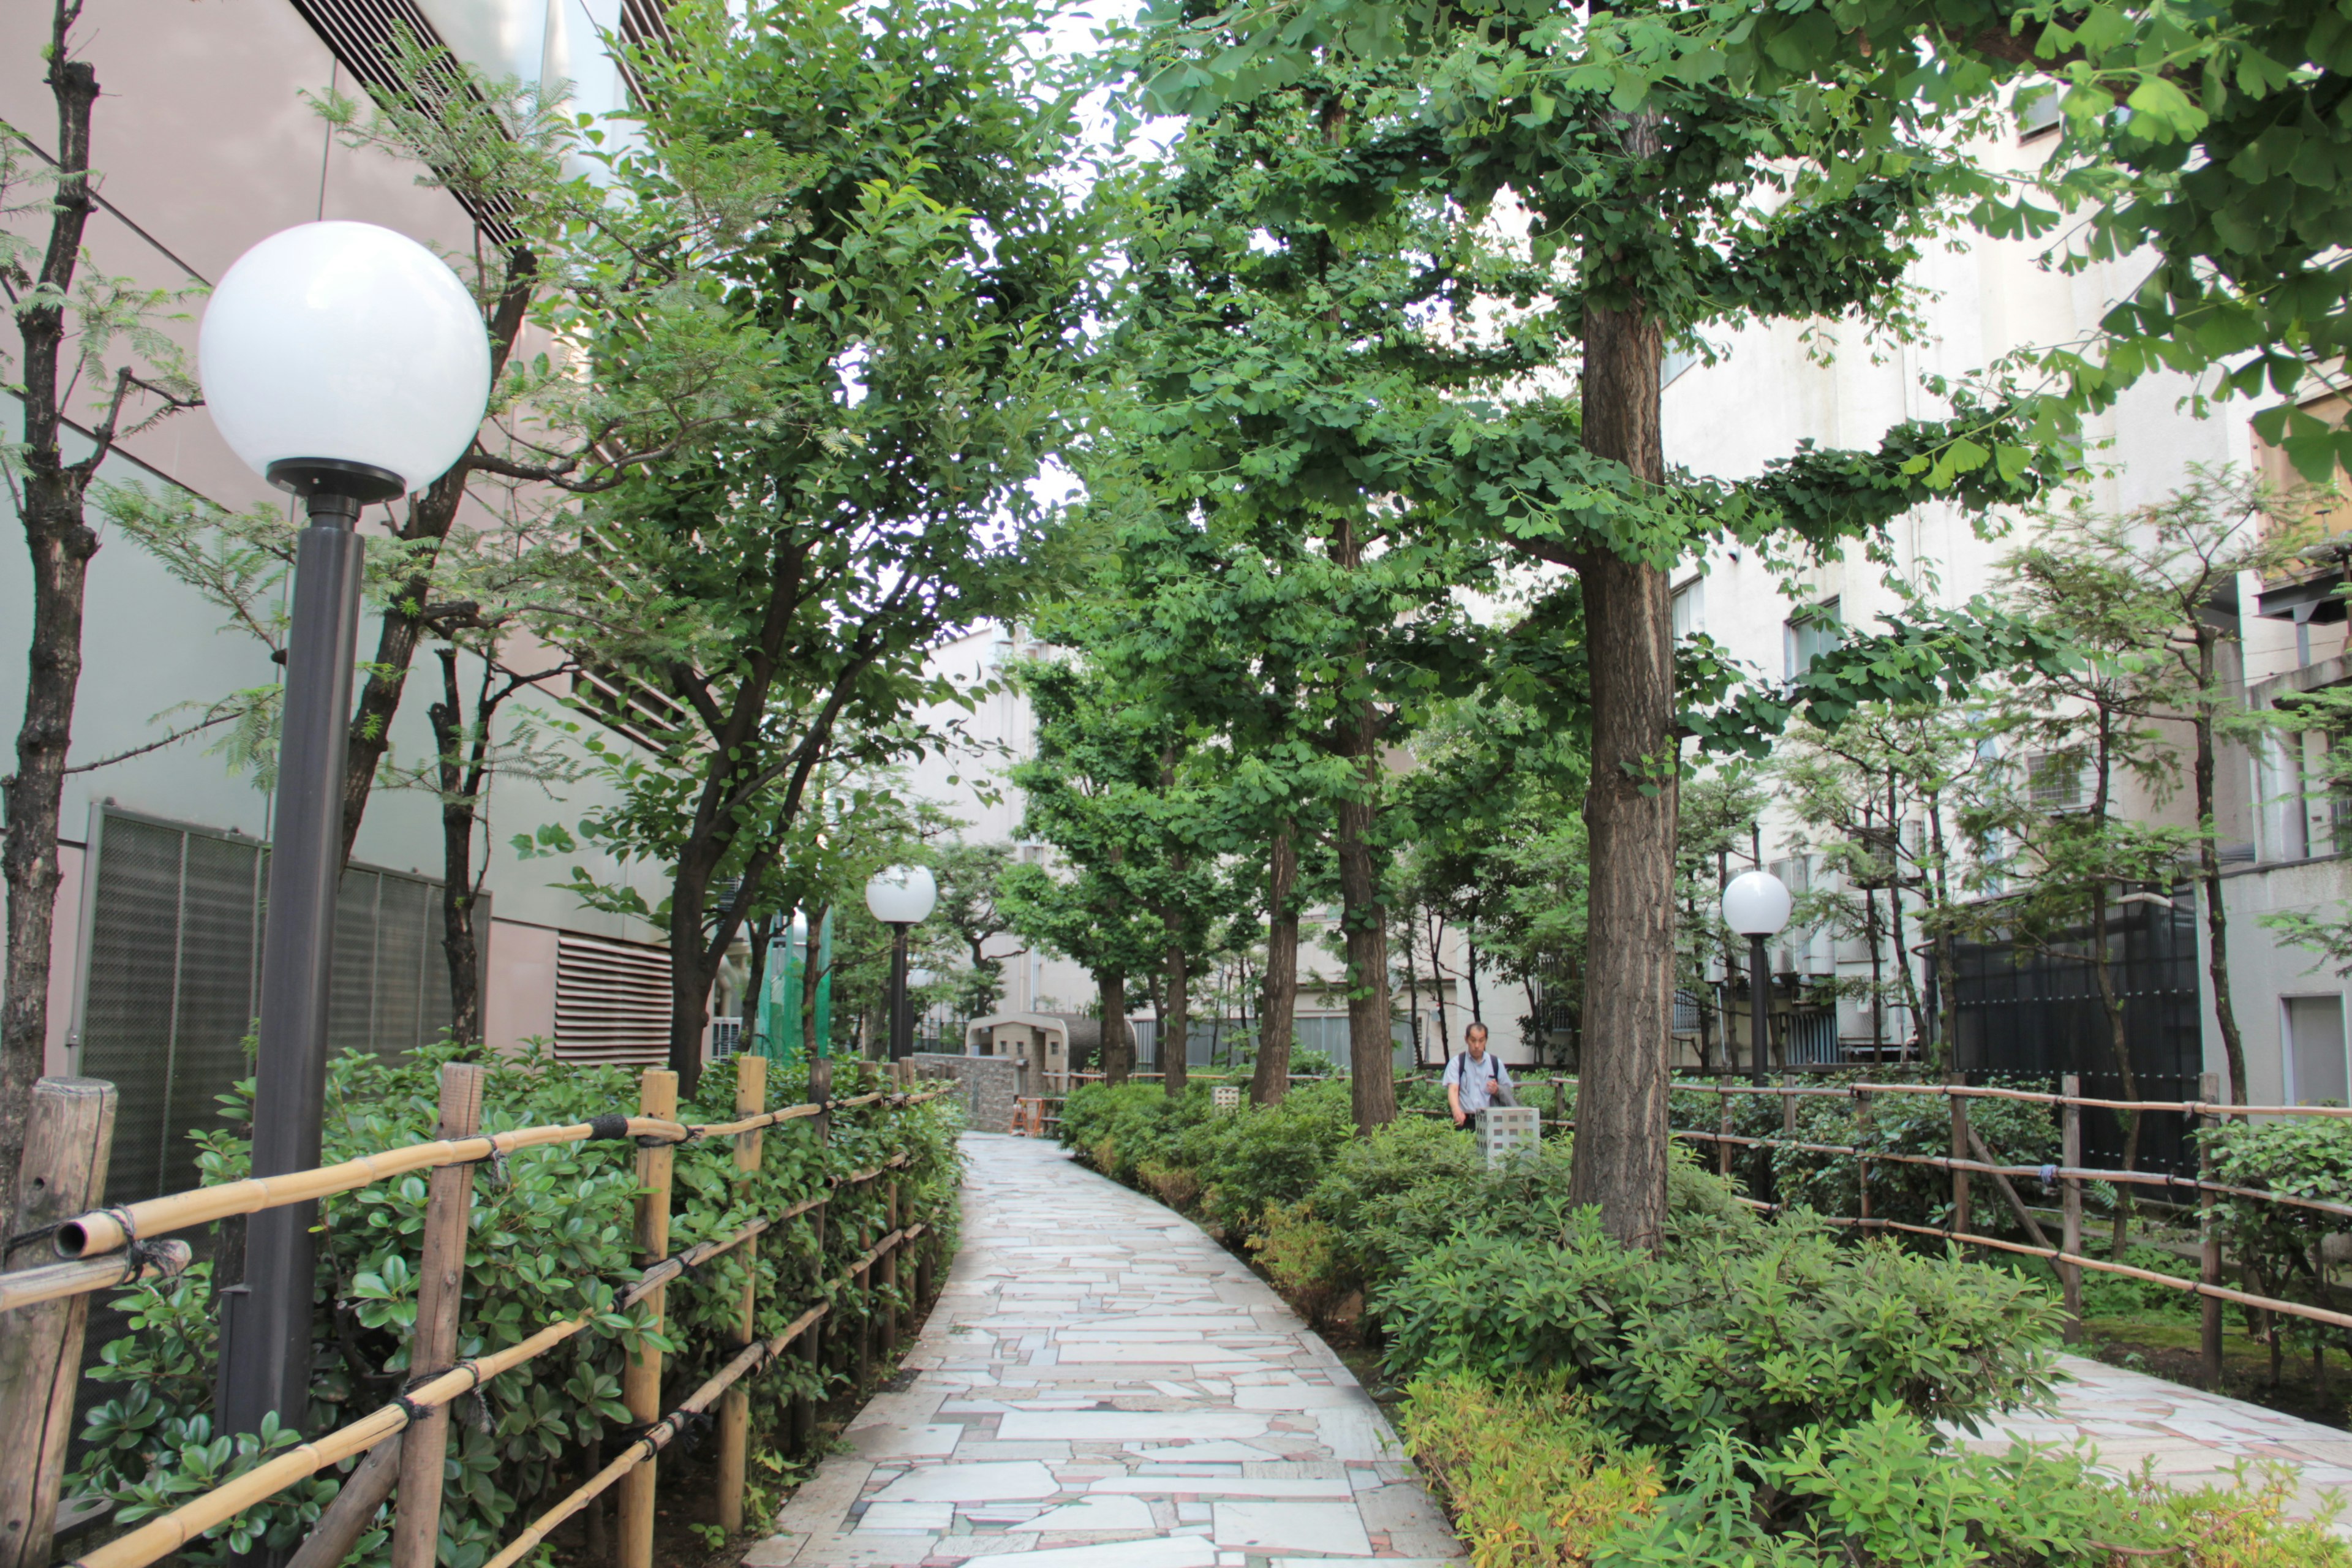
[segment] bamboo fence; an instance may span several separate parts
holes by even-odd
[[[625,1385],[640,1424],[624,1454],[529,1526],[488,1565],[507,1568],[599,1494],[623,1480],[620,1568],[649,1568],[653,1548],[653,1458],[721,1398],[719,1512],[740,1521],[749,1412],[737,1384],[807,1338],[813,1363],[821,1365],[823,1325],[853,1300],[859,1323],[856,1388],[866,1386],[874,1318],[885,1315],[884,1353],[896,1345],[896,1262],[927,1236],[933,1240],[917,1258],[918,1301],[929,1294],[938,1232],[930,1219],[900,1223],[897,1174],[911,1163],[904,1152],[868,1169],[830,1178],[826,1191],[673,1254],[667,1247],[671,1150],[698,1139],[734,1139],[738,1169],[757,1169],[761,1133],[793,1120],[814,1118],[822,1140],[837,1113],[866,1106],[911,1107],[955,1091],[912,1092],[912,1068],[898,1065],[898,1087],[835,1100],[826,1096],[830,1064],[814,1064],[811,1102],[759,1110],[766,1062],[747,1058],[735,1121],[689,1125],[665,1114],[608,1115],[583,1122],[435,1140],[317,1168],[82,1213],[47,1227],[62,1263],[0,1274],[0,1312],[43,1306],[188,1268],[190,1247],[156,1237],[215,1220],[314,1200],[419,1171],[447,1172],[530,1148],[617,1138],[633,1142],[638,1159],[640,1273],[618,1296],[621,1310],[651,1302],[658,1323],[665,1287],[708,1261],[800,1218],[813,1221],[822,1254],[825,1209],[842,1191],[883,1181],[889,1223],[879,1237],[860,1237],[861,1255],[833,1279],[811,1279],[806,1289],[822,1299],[774,1337],[749,1343],[689,1397],[664,1414],[657,1352],[634,1356]],[[394,1403],[271,1458],[73,1559],[71,1568],[144,1568],[308,1477],[406,1435],[402,1474],[427,1466],[437,1477],[449,1404],[585,1331],[594,1315],[554,1321],[508,1348],[457,1362],[415,1382]],[[299,1560],[338,1562],[392,1491],[391,1465],[359,1468],[320,1518]],[[425,1221],[428,1258],[437,1229],[456,1236],[457,1261],[442,1286],[459,1298],[468,1184],[436,1182]],[[394,1568],[430,1568],[436,1521],[402,1521],[395,1508]],[[675,1106],[675,1074],[648,1069],[640,1110]],[[756,1307],[757,1271],[749,1269],[739,1315],[747,1340]],[[417,1321],[424,1334],[436,1284],[428,1276]],[[77,1375],[69,1356],[55,1371],[59,1383]],[[411,1357],[425,1367],[448,1359],[446,1353]],[[804,1440],[814,1425],[796,1417],[793,1429]],[[58,1391],[41,1388],[39,1402],[54,1402]],[[452,1098],[445,1083],[444,1133]]]

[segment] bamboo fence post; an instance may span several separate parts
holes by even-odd
[[[639,1147],[636,1159],[635,1247],[641,1266],[649,1266],[667,1255],[673,1163],[673,1146],[664,1143]],[[656,1461],[649,1458],[628,1472],[618,1486],[618,1568],[650,1568],[653,1557]],[[661,1353],[649,1346],[640,1346],[624,1370],[623,1396],[634,1422],[646,1425],[661,1418]],[[676,1120],[678,1078],[673,1070],[647,1068],[641,1080],[640,1114],[653,1119]],[[667,1288],[656,1288],[646,1299],[653,1327],[663,1326]]]
[[[1951,1173],[1951,1231],[1956,1235],[1973,1232],[1970,1175],[1966,1170],[1954,1169]],[[1957,1162],[1969,1158],[1969,1138],[1970,1131],[1968,1097],[1956,1093],[1948,1095],[1950,1127],[1950,1158]],[[1945,1079],[1948,1087],[1964,1086],[1964,1075],[1955,1071]]]
[[[1868,1090],[1858,1088],[1853,1090],[1855,1139],[1857,1156],[1858,1215],[1864,1231],[1871,1229],[1872,1204],[1869,1185],[1870,1162],[1867,1150],[1874,1133],[1874,1124]]]
[[[793,1402],[791,1419],[794,1453],[803,1458],[813,1453],[816,1430],[815,1412],[826,1369],[825,1352],[833,1315],[829,1313],[803,1336],[801,1346],[813,1390]],[[809,1279],[812,1297],[821,1294],[825,1278],[824,1257],[829,1195],[809,1213],[814,1242]],[[811,1101],[822,1107],[830,1107],[830,1060],[820,1057],[809,1063],[808,1092]],[[830,1110],[824,1108],[814,1119],[814,1135],[820,1147],[819,1170],[824,1170],[823,1150],[830,1142]]]
[[[2061,1093],[2068,1099],[2062,1108],[2062,1162],[2068,1170],[2080,1169],[2083,1157],[2081,1107],[2072,1101],[2080,1094],[2080,1076],[2069,1073],[2061,1077]],[[2062,1250],[2069,1256],[2081,1257],[2083,1237],[2083,1191],[2081,1178],[2071,1175],[2062,1178]],[[2079,1342],[2082,1337],[2082,1269],[2079,1264],[2062,1263],[2059,1267],[2064,1311],[2063,1337],[2067,1342]]]
[[[1733,1123],[1730,1108],[1732,1096],[1719,1084],[1717,1088],[1718,1101],[1718,1122],[1717,1162],[1719,1176],[1728,1179],[1731,1174],[1733,1145],[1729,1141]]]
[[[1782,1079],[1781,1109],[1784,1138],[1793,1141],[1797,1131],[1797,1097],[1793,1091],[1797,1086],[1797,1076],[1791,1073],[1783,1073]]]
[[[461,1307],[472,1187],[472,1165],[456,1164],[436,1168],[429,1177],[427,1210],[422,1238],[419,1299],[409,1358],[411,1378],[438,1374],[454,1363]],[[403,1434],[392,1547],[393,1568],[431,1568],[436,1559],[449,1411],[443,1406],[431,1409]],[[486,1068],[453,1062],[443,1067],[440,1079],[438,1138],[473,1137],[479,1130]]]
[[[854,1389],[860,1397],[865,1394],[871,1374],[874,1342],[874,1265],[868,1256],[877,1239],[869,1206],[859,1223],[856,1245],[860,1260],[853,1270],[853,1289],[858,1292],[858,1318],[854,1352]]]
[[[878,1264],[880,1290],[884,1293],[881,1358],[887,1365],[896,1354],[899,1331],[897,1296],[898,1244],[892,1242]],[[886,1184],[885,1236],[889,1237],[899,1230],[898,1184],[895,1178]]]
[[[2200,1297],[2202,1363],[2207,1383],[2217,1393],[2223,1389],[2222,1301],[2209,1293]],[[2200,1280],[2207,1285],[2220,1285],[2222,1269],[2221,1241],[2218,1220],[2217,1195],[2209,1189],[2200,1192]],[[2214,1157],[2208,1139],[2199,1138],[2199,1174],[2200,1183],[2209,1184],[2213,1180]],[[2208,1073],[2200,1076],[2199,1099],[2206,1104],[2215,1103],[2220,1098],[2219,1076]],[[2200,1132],[2218,1125],[2218,1118],[2202,1114],[2194,1120]]]
[[[1563,1078],[1555,1076],[1551,1081],[1552,1091],[1552,1117],[1555,1126],[1564,1127],[1568,1121],[1567,1080]]]
[[[15,1310],[0,1333],[0,1563],[8,1568],[48,1568],[90,1298],[82,1294]],[[26,1240],[0,1259],[2,1269],[22,1253],[26,1268],[48,1261],[47,1247],[34,1248],[27,1235],[89,1209],[103,1194],[118,1100],[113,1084],[92,1079],[48,1076],[34,1084],[19,1165],[15,1212],[7,1217],[6,1241]]]
[[[750,1415],[749,1392],[739,1383],[722,1394],[718,1420],[717,1523],[730,1534],[742,1527]],[[739,1306],[738,1341],[746,1347],[755,1340],[758,1268],[757,1237],[740,1243],[738,1251],[745,1273]],[[740,1117],[766,1110],[766,1058],[749,1055],[738,1057],[735,1108]],[[736,1135],[735,1169],[747,1183],[756,1176],[763,1156],[762,1131],[757,1130]]]

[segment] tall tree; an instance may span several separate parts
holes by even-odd
[[[1384,761],[1442,689],[1475,679],[1475,645],[1455,590],[1483,582],[1491,552],[1439,526],[1421,499],[1420,465],[1444,396],[1475,379],[1529,363],[1512,340],[1490,347],[1449,337],[1432,320],[1469,307],[1481,281],[1517,276],[1508,262],[1481,268],[1436,193],[1400,197],[1396,179],[1407,158],[1381,145],[1376,132],[1396,124],[1415,89],[1402,74],[1375,72],[1324,76],[1191,126],[1166,172],[1148,174],[1129,247],[1129,289],[1112,342],[1139,395],[1119,416],[1121,437],[1150,496],[1133,542],[1197,570],[1175,608],[1195,646],[1204,626],[1238,640],[1253,665],[1217,709],[1241,721],[1244,684],[1301,710],[1274,729],[1245,720],[1279,747],[1289,731],[1333,764],[1324,779],[1346,950],[1352,1092],[1357,1123],[1367,1131],[1395,1117],[1385,852],[1378,826],[1389,786]],[[1311,825],[1294,816],[1273,824],[1272,900],[1277,926],[1268,980],[1285,975],[1295,856]],[[1265,1094],[1280,1065],[1261,1051]],[[1269,1033],[1284,1010],[1270,994]]]
[[[56,113],[56,152],[47,156],[16,130],[0,123],[0,211],[38,215],[30,233],[0,225],[0,281],[18,343],[8,390],[19,408],[21,439],[0,450],[0,475],[23,527],[31,566],[32,603],[24,707],[16,739],[16,767],[5,782],[5,824],[0,856],[7,889],[7,948],[0,1004],[0,1214],[14,1213],[14,1189],[34,1084],[43,1071],[58,864],[58,831],[81,660],[82,619],[88,569],[100,542],[85,513],[89,489],[117,444],[197,399],[174,347],[153,322],[171,302],[167,294],[96,269],[82,242],[96,201],[90,155],[92,117],[100,93],[95,67],[74,53],[81,0],[54,0],[45,76]],[[76,397],[84,389],[92,401],[88,437],[74,435]]]
[[[674,257],[683,280],[768,361],[762,416],[698,439],[605,498],[593,524],[610,563],[614,600],[646,634],[613,660],[675,704],[677,728],[657,769],[688,782],[661,836],[671,873],[672,1065],[688,1086],[697,1079],[711,981],[746,912],[740,898],[712,910],[709,893],[723,877],[757,886],[845,723],[889,755],[921,746],[917,710],[957,695],[922,671],[926,653],[952,629],[1014,613],[1039,564],[1045,514],[1025,483],[1058,440],[1087,291],[1083,221],[1052,181],[1075,137],[1074,93],[1058,90],[1024,56],[1035,12],[1024,4],[894,0],[883,6],[761,5],[741,19],[716,3],[672,12],[678,47],[646,53],[646,150],[614,165],[631,188],[666,189],[672,163],[730,145],[760,146],[788,174],[784,201],[737,216],[727,242]],[[625,379],[640,340],[628,319],[598,317],[593,353],[599,369]]]

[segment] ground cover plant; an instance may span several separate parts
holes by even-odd
[[[476,1171],[458,1352],[462,1358],[508,1347],[561,1318],[594,1313],[589,1331],[488,1383],[452,1421],[439,1561],[448,1568],[478,1568],[525,1521],[613,1457],[606,1441],[630,1420],[621,1398],[621,1369],[633,1348],[657,1340],[643,1306],[619,1311],[615,1299],[637,1273],[632,1262],[633,1149],[625,1142],[592,1142],[527,1150]],[[116,1300],[131,1332],[103,1346],[90,1377],[120,1390],[88,1412],[76,1490],[114,1503],[113,1522],[128,1526],[221,1483],[293,1436],[233,1438],[212,1431],[217,1337],[209,1262],[179,1278],[143,1284]],[[415,1173],[324,1200],[315,1303],[310,1432],[340,1426],[391,1401],[406,1379],[428,1183]],[[948,1100],[903,1110],[868,1107],[835,1116],[830,1142],[819,1145],[809,1121],[786,1123],[765,1135],[760,1171],[736,1172],[731,1140],[696,1141],[676,1148],[671,1247],[678,1250],[816,1194],[826,1181],[908,1152],[900,1211],[936,1215],[952,1253],[957,1180],[956,1117]],[[446,1046],[387,1061],[354,1051],[336,1060],[329,1079],[324,1159],[331,1162],[434,1136],[439,1066],[464,1054]],[[761,1238],[758,1332],[772,1336],[809,1304],[808,1280],[832,1278],[885,1227],[879,1183],[835,1190],[820,1261],[809,1226],[792,1225]],[[637,1104],[637,1081],[623,1068],[585,1068],[537,1055],[487,1060],[483,1130],[575,1121]],[[691,1389],[732,1355],[744,1262],[731,1252],[669,1287],[661,1344],[667,1388]],[[249,1511],[180,1554],[207,1563],[260,1546],[291,1550],[341,1485],[331,1470]],[[251,1079],[224,1098],[226,1127],[201,1135],[205,1184],[241,1179],[247,1172]],[[804,1360],[788,1356],[750,1381],[755,1442],[782,1427],[787,1402],[814,1388]],[[714,1063],[679,1114],[688,1121],[732,1119],[734,1067]],[[805,1099],[805,1070],[782,1069],[770,1080],[772,1107]],[[877,1086],[866,1064],[841,1062],[833,1087],[838,1099]],[[364,1537],[353,1563],[388,1562],[388,1531]]]

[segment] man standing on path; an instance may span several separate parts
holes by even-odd
[[[1516,1096],[1507,1071],[1500,1061],[1487,1051],[1487,1028],[1481,1023],[1473,1023],[1465,1029],[1465,1050],[1448,1062],[1444,1077],[1449,1106],[1456,1128],[1467,1126],[1470,1117],[1488,1108],[1489,1104],[1517,1105]]]

